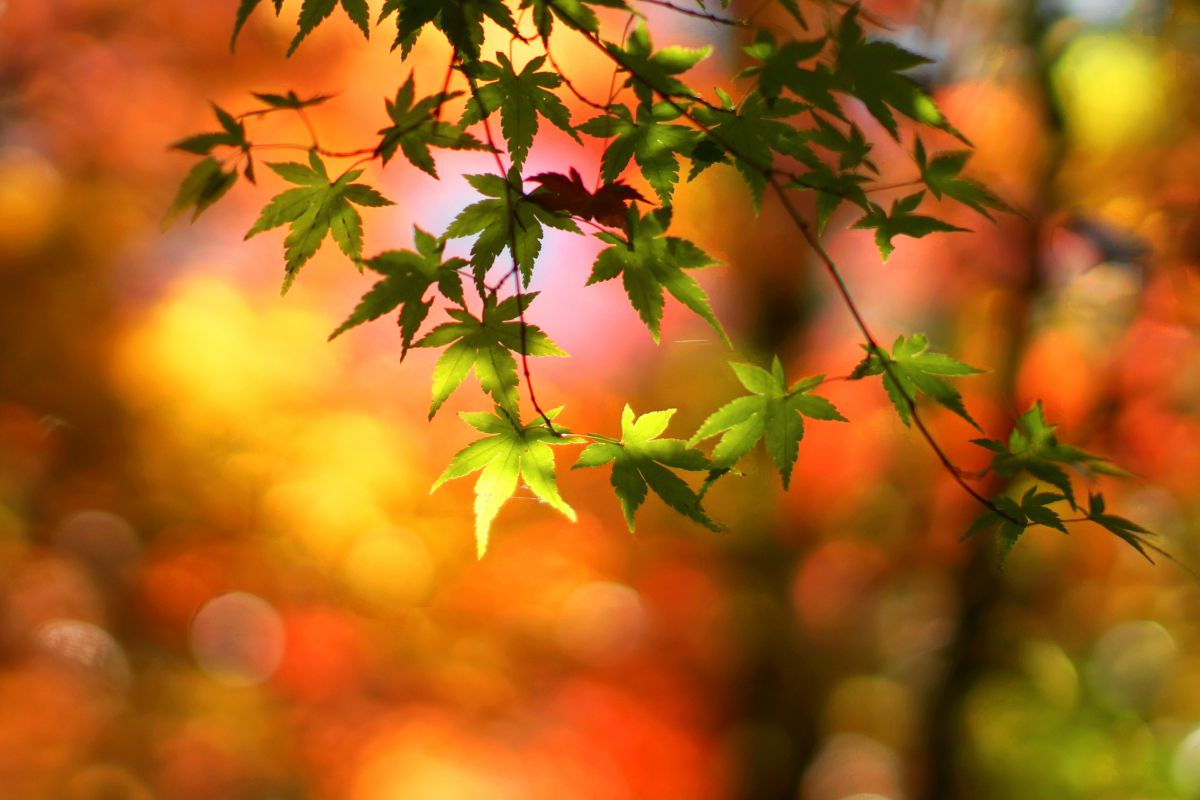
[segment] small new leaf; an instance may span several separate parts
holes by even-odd
[[[714,465],[729,468],[761,440],[765,440],[767,450],[779,473],[786,490],[798,455],[799,444],[804,435],[804,415],[813,419],[847,421],[827,399],[809,393],[820,385],[824,375],[803,379],[788,387],[781,363],[776,356],[769,371],[755,365],[743,363],[729,363],[740,382],[751,394],[737,398],[710,415],[689,442],[693,446],[699,441],[722,434],[711,455]]]
[[[731,342],[709,304],[706,292],[684,270],[709,266],[717,263],[690,241],[664,235],[670,213],[662,209],[640,216],[634,207],[628,215],[629,239],[607,232],[597,234],[597,238],[611,245],[597,255],[587,285],[620,277],[632,305],[649,329],[655,341],[659,342],[664,304],[664,289],[708,322],[729,347]]]
[[[622,437],[620,443],[596,442],[584,449],[573,468],[596,467],[612,463],[611,483],[616,493],[630,531],[635,531],[635,515],[650,490],[677,512],[711,530],[721,530],[703,509],[699,495],[669,468],[696,471],[711,470],[713,466],[701,452],[690,447],[681,439],[660,438],[676,409],[645,413],[638,418],[627,404],[622,413]]]
[[[518,410],[518,388],[517,365],[512,353],[523,353],[532,356],[566,356],[564,352],[537,326],[526,324],[523,331],[519,319],[521,312],[517,296],[498,302],[494,294],[489,293],[484,296],[482,319],[476,317],[464,309],[450,309],[448,313],[454,321],[437,326],[413,346],[418,347],[446,347],[434,368],[430,419],[472,369],[484,391],[490,394],[498,405],[515,416]],[[538,293],[521,295],[526,310]]]
[[[574,510],[560,495],[556,481],[554,454],[550,446],[579,443],[580,439],[563,435],[566,431],[560,424],[551,432],[540,417],[526,425],[520,424],[516,417],[498,407],[493,413],[464,413],[460,415],[473,428],[488,435],[458,452],[431,488],[431,493],[447,481],[465,476],[476,471],[481,472],[475,484],[475,533],[477,557],[482,558],[487,549],[492,522],[507,500],[513,496],[520,481],[529,488],[538,499],[556,509],[573,522],[577,518]],[[548,414],[552,419],[559,412],[557,408]]]
[[[467,266],[467,262],[460,258],[443,259],[445,240],[436,238],[418,227],[415,231],[416,252],[409,250],[387,251],[363,262],[366,267],[384,276],[362,298],[349,317],[329,337],[330,341],[351,328],[389,313],[399,307],[398,324],[401,332],[403,360],[434,301],[422,299],[429,289],[435,287],[440,294],[460,306],[464,304],[462,280],[458,270]]]
[[[262,232],[290,223],[289,235],[285,238],[285,277],[281,292],[287,292],[301,267],[313,256],[327,235],[331,235],[343,253],[357,263],[362,258],[362,220],[355,206],[384,206],[394,204],[370,186],[351,182],[362,174],[360,170],[350,170],[335,180],[330,177],[322,161],[315,152],[310,152],[309,166],[294,162],[267,164],[271,169],[298,188],[286,190],[270,201],[246,235],[247,239]]]
[[[959,392],[943,378],[975,375],[984,372],[943,354],[928,351],[929,343],[924,334],[915,334],[910,337],[898,336],[890,354],[881,348],[869,351],[867,356],[851,374],[854,379],[872,375],[882,375],[885,389],[899,416],[906,426],[911,424],[911,405],[919,392],[926,395],[961,417],[977,429],[983,431],[967,412]]]

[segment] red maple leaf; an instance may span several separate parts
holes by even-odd
[[[618,180],[602,186],[594,193],[588,191],[576,169],[571,167],[569,176],[553,172],[541,173],[528,179],[542,184],[529,195],[530,199],[548,210],[564,212],[574,217],[593,220],[600,224],[612,227],[624,227],[629,202],[637,201],[648,202],[638,191]]]

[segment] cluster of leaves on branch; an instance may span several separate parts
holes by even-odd
[[[537,402],[529,358],[567,355],[526,317],[538,293],[527,291],[540,260],[545,228],[596,237],[607,246],[595,258],[588,284],[620,279],[631,304],[657,342],[668,295],[698,315],[732,346],[704,290],[690,272],[716,263],[697,245],[670,233],[673,199],[684,183],[716,165],[731,166],[744,182],[755,211],[774,193],[795,224],[796,234],[831,278],[861,333],[866,354],[848,379],[878,377],[902,422],[915,426],[944,466],[985,511],[967,535],[997,527],[1003,554],[1027,528],[1091,520],[1145,553],[1145,529],[1107,512],[1102,495],[1091,493],[1083,506],[1068,474],[1118,473],[1101,459],[1058,442],[1037,405],[1019,420],[1008,441],[975,440],[994,455],[991,464],[974,477],[952,464],[921,419],[919,401],[926,397],[979,428],[950,380],[981,372],[931,349],[924,334],[900,336],[890,350],[878,343],[818,236],[842,207],[857,212],[851,226],[872,231],[884,261],[898,238],[962,230],[926,212],[928,197],[954,200],[985,217],[1010,208],[984,185],[964,176],[971,148],[909,71],[927,60],[866,31],[859,7],[837,2],[780,0],[790,25],[765,28],[708,9],[653,0],[384,0],[373,23],[367,0],[302,0],[289,55],[339,9],[367,36],[386,25],[403,62],[420,36],[443,36],[452,52],[440,88],[422,96],[411,71],[384,105],[383,127],[360,148],[339,152],[322,147],[308,113],[330,97],[257,93],[258,105],[236,116],[214,105],[219,130],[185,138],[174,146],[201,157],[184,180],[167,218],[208,209],[240,180],[256,181],[255,157],[274,146],[254,143],[250,123],[267,114],[294,113],[311,140],[304,161],[267,162],[271,171],[291,186],[270,200],[247,237],[285,225],[283,291],[328,237],[357,268],[379,276],[331,338],[370,320],[396,313],[403,356],[412,346],[441,350],[433,375],[430,418],[471,373],[494,409],[460,416],[483,436],[458,453],[435,484],[476,473],[476,539],[482,556],[499,509],[522,487],[573,520],[575,512],[557,490],[555,446],[583,445],[574,468],[611,467],[611,484],[630,529],[649,494],[702,527],[719,529],[702,505],[706,491],[762,442],[785,487],[790,483],[807,420],[847,421],[829,400],[817,394],[825,376],[789,379],[778,357],[766,368],[734,359],[730,366],[747,392],[712,413],[689,439],[664,437],[675,409],[636,413],[627,405],[614,434],[573,433]],[[365,257],[362,209],[392,202],[359,180],[363,164],[401,160],[437,179],[436,149],[479,150],[495,170],[463,176],[481,198],[465,207],[439,236],[414,225],[414,249],[391,249]],[[712,48],[656,47],[639,2],[708,20],[718,32],[741,38],[750,67],[707,93],[685,81]],[[584,145],[586,136],[605,143],[595,186],[584,183],[578,163],[528,176],[523,169],[545,123]],[[554,60],[552,45],[593,48],[611,63],[613,92],[601,102],[583,95]],[[917,190],[882,202],[891,187],[882,180],[860,107],[893,140],[908,143],[916,177],[900,183]],[[1003,478],[1008,488],[990,499],[966,482],[987,472]],[[235,41],[262,1],[240,0],[232,36]],[[450,320],[421,334],[433,304],[440,303]],[[487,26],[500,28],[509,53],[488,48]],[[930,153],[926,140],[958,140],[957,149]],[[803,195],[812,198],[813,219],[798,210]],[[571,114],[572,99],[589,110],[585,119]],[[654,202],[635,187],[640,178]],[[282,0],[266,4],[281,14]]]

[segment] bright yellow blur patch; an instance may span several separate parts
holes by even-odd
[[[12,259],[27,255],[44,243],[51,234],[59,217],[62,195],[62,181],[60,175],[47,160],[34,151],[20,148],[0,148],[0,266]]]
[[[427,597],[434,575],[433,557],[412,534],[381,537],[378,531],[393,531],[415,496],[425,497],[427,485],[410,486],[412,450],[401,428],[359,406],[349,348],[325,343],[333,323],[325,314],[271,297],[259,301],[239,287],[215,277],[187,278],[127,337],[117,362],[117,376],[132,405],[141,409],[151,453],[170,461],[169,451],[180,450],[218,485],[244,487],[263,512],[259,518],[263,531],[299,543],[302,549],[341,574],[349,589],[373,606],[410,605]]]
[[[250,428],[261,423],[266,409],[279,410],[294,401],[305,402],[321,392],[334,376],[328,349],[322,346],[329,323],[326,317],[275,301],[272,306],[259,312],[237,288],[212,276],[186,279],[129,340],[117,367],[127,386],[135,390],[131,399],[148,401],[155,406],[164,400],[197,424],[224,423]]]
[[[1166,116],[1166,76],[1155,51],[1151,46],[1121,34],[1107,33],[1082,35],[1071,42],[1053,69],[1052,80],[1063,107],[1070,132],[1080,147],[1089,150],[1106,152],[1137,144],[1153,137],[1163,126]]]
[[[434,565],[428,550],[418,536],[404,529],[379,529],[359,537],[343,561],[341,572],[344,583],[361,600],[380,609],[399,608],[420,604],[428,600],[434,585]]]

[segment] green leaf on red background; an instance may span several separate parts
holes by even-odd
[[[362,220],[355,206],[384,206],[394,204],[370,186],[351,182],[361,175],[361,170],[350,170],[335,180],[331,178],[319,156],[311,151],[308,166],[295,162],[268,164],[270,168],[287,181],[298,186],[275,196],[262,211],[258,219],[246,235],[247,239],[262,232],[286,224],[291,226],[285,241],[285,278],[281,292],[286,293],[299,270],[316,252],[327,235],[331,236],[345,255],[358,263],[362,255]]]
[[[399,307],[398,321],[402,340],[402,361],[434,301],[423,299],[429,288],[436,288],[441,295],[460,306],[464,305],[462,278],[458,271],[469,263],[460,258],[443,259],[445,240],[437,238],[417,227],[414,235],[416,250],[387,251],[363,262],[365,267],[384,276],[362,298],[350,316],[329,336],[330,341],[351,328],[389,313]]]
[[[788,387],[781,362],[776,356],[769,371],[752,364],[731,362],[730,366],[742,384],[751,394],[737,398],[710,415],[692,438],[690,445],[721,433],[721,438],[711,453],[711,461],[718,467],[729,467],[747,453],[761,440],[765,440],[767,451],[779,472],[785,489],[789,485],[791,473],[798,456],[798,448],[804,434],[803,415],[813,419],[847,421],[828,400],[809,393],[822,383],[824,376],[816,376],[800,380]]]
[[[605,183],[616,182],[632,158],[664,205],[669,205],[679,174],[679,155],[687,156],[700,137],[699,132],[689,127],[667,123],[681,117],[679,110],[666,102],[651,106],[639,107],[636,120],[626,105],[614,104],[607,114],[594,117],[578,126],[579,131],[601,139],[610,139],[602,157],[601,176]]]
[[[446,231],[445,238],[459,238],[479,234],[472,248],[471,262],[477,279],[481,280],[503,250],[507,248],[519,268],[525,285],[531,280],[534,264],[540,252],[544,226],[580,233],[576,224],[565,214],[549,210],[525,195],[521,190],[521,177],[514,168],[506,179],[498,175],[465,175],[474,188],[489,199],[476,202],[462,210]]]
[[[212,108],[222,128],[221,131],[204,133],[188,137],[171,144],[172,148],[198,155],[209,155],[216,146],[229,146],[248,151],[250,144],[247,139],[244,123],[233,116],[216,104],[212,104]]]
[[[335,95],[320,94],[305,98],[302,98],[292,90],[288,90],[286,94],[282,95],[273,93],[251,93],[255,97],[271,108],[299,110],[322,104],[332,98]]]
[[[236,13],[235,22],[230,41],[230,49],[233,50],[236,44],[237,39],[242,29],[252,13],[260,4],[262,0],[241,0]],[[272,0],[276,15],[281,12],[283,4],[283,0]]]
[[[913,213],[920,204],[924,196],[923,191],[893,201],[890,211],[885,212],[883,208],[874,204],[868,205],[867,214],[854,223],[852,227],[858,229],[875,229],[875,241],[883,260],[887,259],[894,250],[892,238],[902,235],[914,238],[921,238],[935,232],[963,232],[968,230],[931,217]]]
[[[483,390],[492,396],[495,402],[515,416],[518,410],[518,388],[517,365],[512,353],[534,356],[564,356],[568,355],[535,325],[519,322],[522,307],[526,309],[538,293],[523,294],[519,301],[515,296],[499,302],[493,292],[485,294],[482,318],[477,318],[465,309],[449,309],[448,313],[454,321],[440,325],[414,344],[415,347],[446,347],[433,371],[431,419],[453,391],[459,387],[472,369]]]
[[[656,94],[665,97],[693,97],[695,92],[675,77],[689,70],[712,53],[712,47],[690,48],[675,46],[654,50],[646,23],[642,19],[627,38],[623,48],[614,43],[606,42],[604,46],[629,76],[623,85],[632,88],[642,106],[652,106]]]
[[[632,305],[649,329],[655,341],[659,342],[664,304],[664,289],[707,321],[728,346],[729,338],[712,310],[705,292],[684,270],[709,266],[717,263],[690,241],[663,235],[670,219],[669,210],[662,209],[640,216],[635,208],[631,208],[628,217],[628,238],[604,231],[596,236],[611,246],[597,254],[587,285],[620,277]]]
[[[302,41],[330,16],[335,8],[340,5],[352,22],[358,27],[365,37],[369,37],[370,27],[370,13],[367,0],[303,0],[298,18],[298,30],[289,47],[286,55],[291,56],[296,50]]]
[[[768,181],[767,175],[773,166],[775,153],[807,161],[816,159],[808,148],[803,133],[786,120],[806,108],[793,101],[780,99],[768,104],[758,92],[752,90],[736,108],[728,95],[718,89],[724,108],[697,107],[693,113],[705,129],[702,140],[692,151],[693,166],[689,179],[693,179],[710,164],[731,160],[750,190],[756,214],[761,211],[762,200]]]
[[[709,471],[713,466],[703,454],[680,439],[660,438],[676,410],[672,409],[645,413],[638,418],[627,404],[622,413],[622,436],[620,442],[596,442],[585,448],[573,468],[599,467],[612,462],[611,484],[616,493],[629,529],[635,530],[635,514],[643,503],[649,491],[653,491],[663,502],[684,516],[714,531],[721,529],[702,508],[700,497],[670,468],[694,471]]]
[[[929,96],[916,81],[903,73],[915,67],[930,63],[928,59],[904,49],[890,42],[866,39],[857,19],[859,9],[855,4],[844,14],[835,35],[836,53],[834,79],[838,89],[862,101],[870,113],[895,139],[899,140],[899,131],[894,112],[931,126],[947,131],[961,139],[966,140],[949,122]]]
[[[915,334],[909,337],[898,336],[890,354],[882,348],[875,350],[864,345],[869,351],[867,356],[855,369],[851,377],[855,379],[873,375],[882,375],[885,389],[897,413],[906,426],[911,424],[910,402],[916,399],[918,393],[926,395],[965,420],[977,429],[982,430],[966,410],[959,392],[942,377],[960,377],[981,374],[983,371],[962,363],[947,355],[928,351],[929,344],[925,334]]]
[[[414,76],[410,73],[409,78],[398,90],[395,100],[385,100],[386,109],[392,124],[378,131],[381,139],[376,151],[386,165],[399,149],[412,164],[433,177],[438,178],[435,163],[429,148],[434,147],[459,150],[489,150],[490,148],[457,125],[438,119],[440,108],[445,102],[462,94],[458,92],[439,93],[415,100]]]
[[[758,77],[758,92],[769,101],[775,100],[784,89],[791,91],[800,101],[841,117],[842,111],[832,93],[836,86],[833,73],[825,64],[815,63],[811,68],[801,67],[801,64],[815,59],[825,48],[828,39],[824,36],[808,41],[788,40],[776,45],[775,37],[768,31],[760,30],[756,35],[754,43],[744,48],[748,56],[764,63],[744,69],[738,77]]]
[[[935,154],[931,160],[928,156],[923,143],[918,136],[914,148],[914,153],[922,179],[932,194],[938,199],[946,195],[971,208],[989,219],[993,219],[989,210],[1012,211],[1011,207],[981,183],[959,176],[971,155],[970,150],[959,150]]]
[[[482,558],[488,548],[491,525],[499,511],[515,492],[521,480],[539,499],[559,511],[572,521],[577,518],[573,508],[565,502],[558,490],[552,446],[577,443],[582,440],[565,435],[566,430],[558,425],[552,432],[540,418],[524,426],[508,410],[497,407],[493,413],[471,412],[459,414],[463,420],[477,430],[488,435],[458,452],[431,488],[431,493],[447,481],[480,471],[475,487],[475,533],[477,556]],[[561,409],[547,412],[552,420]]]
[[[501,131],[508,145],[508,149],[514,169],[523,165],[539,127],[538,119],[540,115],[580,143],[579,137],[572,126],[568,109],[552,90],[562,84],[562,78],[556,72],[538,71],[547,59],[543,55],[530,60],[518,73],[504,53],[496,52],[497,62],[483,62],[465,67],[474,80],[480,81],[474,96],[468,101],[459,126],[465,128],[486,118],[499,108]]]
[[[193,209],[193,220],[228,192],[237,181],[237,170],[226,170],[216,158],[206,157],[195,164],[183,180],[175,197],[164,216],[163,227],[167,227],[180,215],[189,209]]]
[[[599,20],[591,5],[597,5],[620,8],[626,8],[625,4],[619,0],[604,0],[588,3],[581,0],[521,0],[520,9],[531,8],[534,22],[543,41],[547,40],[552,30],[554,18],[557,18],[569,27],[582,32],[595,34],[599,32]]]
[[[1090,473],[1125,476],[1129,473],[1115,467],[1104,458],[1060,442],[1055,432],[1058,427],[1046,421],[1040,400],[1018,419],[1011,432],[1007,443],[991,439],[977,439],[972,442],[994,453],[989,469],[1004,478],[1013,478],[1023,472],[1060,490],[1074,508],[1076,501],[1071,479],[1062,466],[1072,467],[1086,474]]]
[[[380,21],[394,14],[397,20],[397,35],[392,48],[401,47],[403,56],[407,57],[421,30],[429,23],[440,29],[454,49],[467,61],[477,61],[484,36],[484,17],[489,18],[503,29],[514,35],[520,34],[509,7],[501,0],[456,0],[452,3],[445,0],[385,0],[379,17]]]

